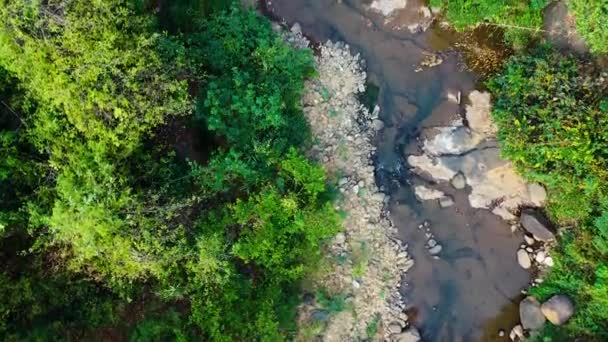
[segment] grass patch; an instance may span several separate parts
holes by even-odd
[[[365,272],[366,272],[369,261],[370,252],[366,243],[364,242],[359,242],[357,247],[353,247],[352,257],[354,265],[352,272],[353,277],[358,278],[362,277]]]

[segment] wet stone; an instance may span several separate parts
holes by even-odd
[[[541,310],[544,316],[552,323],[556,325],[561,325],[567,322],[574,313],[574,305],[570,298],[564,295],[555,295],[541,305]]]
[[[465,176],[461,173],[459,173],[455,176],[454,176],[450,182],[452,186],[456,189],[464,189],[466,186],[466,180]]]
[[[553,232],[543,223],[541,218],[536,214],[529,211],[522,213],[520,220],[521,225],[530,233],[537,239],[541,241],[547,241],[554,240],[555,236]]]
[[[433,247],[429,249],[429,253],[432,255],[436,255],[440,253],[442,250],[442,246],[438,244]]]
[[[525,269],[529,269],[531,266],[531,261],[528,252],[525,250],[521,249],[517,251],[517,260],[520,266]]]
[[[541,304],[536,298],[529,296],[524,299],[520,304],[519,308],[521,324],[522,324],[523,328],[531,330],[537,330],[543,327],[545,323],[546,319],[541,310]]]
[[[443,208],[445,208],[450,207],[454,205],[454,201],[452,197],[450,196],[445,196],[439,199],[439,205]]]
[[[521,325],[516,325],[511,331],[509,335],[510,339],[513,341],[515,341],[517,339],[521,339],[525,336],[524,335],[523,329]]]

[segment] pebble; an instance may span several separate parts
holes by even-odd
[[[459,173],[455,176],[454,176],[450,182],[452,186],[456,189],[464,189],[466,186],[466,180],[465,176],[461,173]]]
[[[499,329],[498,335],[499,337],[503,337],[505,335],[505,331],[501,329],[500,331]]]
[[[454,206],[454,201],[452,197],[450,196],[445,196],[439,199],[439,203],[440,207],[444,208],[451,207],[453,204]]]
[[[339,186],[342,186],[348,183],[348,179],[344,177],[345,178],[341,178],[339,181]]]
[[[402,271],[405,272],[409,271],[409,269],[410,269],[414,266],[415,262],[413,259],[410,259],[406,261],[402,268]]]
[[[529,247],[527,247],[526,250],[529,254],[530,253],[534,252],[533,248]]]
[[[354,280],[352,281],[352,285],[355,289],[359,289],[361,286],[361,285],[358,281]]]
[[[550,267],[554,266],[554,262],[552,257],[546,257],[543,262],[545,265]]]
[[[525,234],[524,236],[525,242],[529,245],[533,245],[535,242],[536,241],[531,234]]]
[[[511,331],[509,335],[509,336],[512,341],[515,341],[517,337],[519,339],[523,338],[524,334],[523,333],[523,327],[520,325],[516,325]]]
[[[544,251],[540,251],[536,254],[535,258],[536,262],[541,263],[543,263],[546,258],[546,255]]]
[[[437,241],[433,239],[429,239],[427,243],[430,248],[431,248],[437,245]]]
[[[401,333],[402,329],[402,327],[399,323],[395,322],[392,322],[388,327],[388,331],[392,334],[396,334]]]
[[[335,237],[335,242],[338,244],[343,244],[346,240],[345,234],[343,233],[338,233]]]

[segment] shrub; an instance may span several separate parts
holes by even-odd
[[[608,53],[608,0],[597,0],[593,1],[583,0],[572,0],[567,2],[576,19],[576,24],[577,30],[583,37],[589,45],[592,52],[599,53]]]
[[[502,146],[504,156],[512,161],[518,170],[529,180],[541,182],[547,187],[549,195],[548,213],[558,223],[571,227],[560,243],[559,248],[552,253],[556,264],[547,278],[533,293],[544,299],[556,293],[566,293],[574,299],[576,304],[576,315],[563,327],[547,327],[546,335],[559,339],[565,337],[605,338],[608,327],[607,295],[606,268],[608,264],[607,214],[608,206],[608,158],[608,133],[605,129],[608,123],[608,84],[601,71],[572,57],[561,55],[545,47],[541,47],[525,55],[515,56],[510,59],[502,73],[492,78],[487,85],[494,95],[493,116],[499,128],[498,136]]]

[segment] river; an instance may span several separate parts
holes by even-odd
[[[413,33],[407,28],[425,21],[420,9],[420,0],[401,1],[408,6],[392,14],[393,21],[370,8],[371,0],[273,0],[268,7],[275,17],[283,19],[290,25],[296,22],[300,24],[304,33],[316,41],[344,41],[367,61],[368,80],[379,87],[378,101],[385,127],[377,136],[377,180],[391,195],[390,211],[392,220],[399,229],[400,236],[409,246],[409,251],[416,263],[403,280],[402,292],[407,302],[410,322],[419,328],[424,341],[493,341],[508,340],[507,336],[499,338],[498,333],[502,329],[507,333],[518,321],[517,305],[523,288],[530,282],[530,275],[517,264],[515,253],[523,239],[519,232],[512,233],[508,225],[488,211],[469,208],[466,190],[456,191],[448,185],[439,188],[455,198],[455,206],[441,209],[435,202],[420,203],[415,199],[411,184],[419,184],[426,181],[409,172],[405,158],[406,153],[416,153],[418,149],[417,135],[423,128],[445,124],[461,114],[465,105],[447,101],[447,91],[463,93],[463,99],[479,82],[480,76],[467,69],[458,50],[454,48],[453,34],[434,25],[424,32]],[[428,238],[427,233],[443,246],[438,259],[431,256],[426,245]],[[443,61],[440,65],[430,68],[419,69],[420,62],[436,53]],[[425,222],[429,222],[429,227],[418,228]],[[386,3],[400,3],[395,0]]]

